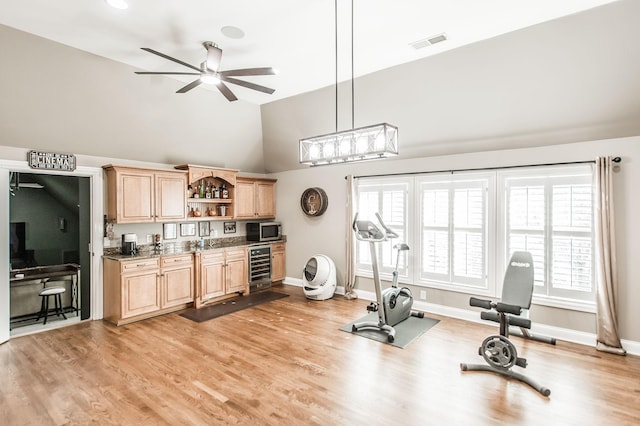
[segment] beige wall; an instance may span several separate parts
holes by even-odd
[[[640,265],[635,259],[640,249],[640,223],[635,218],[640,210],[640,200],[637,196],[636,182],[640,182],[640,165],[634,161],[640,157],[640,137],[624,138],[534,148],[528,148],[421,158],[406,160],[388,160],[304,169],[272,174],[278,179],[277,190],[278,219],[282,221],[284,232],[287,236],[287,277],[301,279],[303,269],[308,259],[315,254],[326,254],[334,260],[338,273],[339,286],[343,284],[345,269],[345,234],[350,225],[345,217],[346,185],[344,177],[348,174],[359,175],[412,172],[572,161],[592,160],[599,155],[621,156],[623,160],[614,178],[616,211],[618,262],[620,288],[619,301],[619,321],[622,338],[640,342],[640,329],[636,326],[640,321],[640,315],[636,305],[640,297],[640,289],[636,281],[640,273]],[[595,333],[595,319],[593,315],[579,312],[539,306],[534,306],[531,311],[531,319],[542,324],[591,333]],[[299,199],[305,188],[319,186],[325,190],[329,199],[328,209],[322,217],[308,219],[299,208]],[[427,302],[463,309],[468,309],[468,295],[429,289],[427,293]],[[356,288],[373,291],[370,280],[360,279]],[[410,287],[417,293],[420,288]]]
[[[182,95],[174,92],[185,84],[162,76],[137,76],[132,67],[0,25],[0,50],[2,57],[0,78],[0,145],[141,161],[172,164],[190,163],[235,168],[258,173],[263,171],[262,137],[259,106],[242,101],[229,102],[216,91],[199,88]]]
[[[638,135],[640,130],[640,50],[637,46],[640,35],[640,1],[621,1],[470,45],[359,78],[355,82],[355,127],[387,122],[399,127],[400,158],[408,158],[547,145]],[[297,147],[299,139],[333,132],[335,128],[335,88],[328,88],[262,105],[262,116],[265,162],[268,172],[278,172],[300,168]],[[351,128],[350,86],[346,83],[339,86],[339,130]]]

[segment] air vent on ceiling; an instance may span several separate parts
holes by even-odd
[[[442,33],[437,35],[410,43],[409,44],[417,50],[422,48],[436,44],[448,40],[446,33]]]

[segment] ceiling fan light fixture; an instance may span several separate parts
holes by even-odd
[[[106,3],[110,6],[117,9],[124,10],[128,8],[128,5],[125,0],[105,0]]]
[[[216,85],[220,83],[220,79],[215,76],[215,75],[211,73],[206,73],[208,74],[203,74],[200,78],[201,82],[205,84],[214,84]]]

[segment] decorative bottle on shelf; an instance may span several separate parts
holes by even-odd
[[[229,198],[229,194],[228,190],[226,186],[227,185],[223,183],[222,186],[222,192],[221,196],[223,199],[227,199]]]
[[[212,198],[212,194],[211,187],[209,183],[207,183],[205,191],[205,198],[209,199]]]
[[[193,196],[193,189],[191,185],[188,185],[187,191],[188,197],[188,198],[192,198]]]
[[[213,190],[213,198],[220,198],[220,189],[214,185]]]

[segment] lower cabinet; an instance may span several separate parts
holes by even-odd
[[[104,259],[104,319],[118,325],[124,324],[185,308],[194,301],[194,272],[193,255],[189,254],[166,256],[158,258],[137,259],[122,261],[111,259]]]
[[[189,255],[182,255],[166,257],[161,257],[161,271],[160,275],[161,281],[161,308],[168,308],[178,306],[181,308],[185,305],[194,301],[194,270],[193,257],[190,253]]]
[[[285,242],[278,242],[276,243],[272,243],[271,248],[272,259],[271,278],[271,282],[281,281],[285,279],[286,275],[286,257]]]
[[[198,254],[199,258],[199,275],[197,296],[195,301],[196,307],[202,306],[204,304],[233,296],[237,293],[248,294],[249,290],[247,262],[247,252],[246,248],[234,248],[232,249],[222,249],[214,251],[205,252]]]

